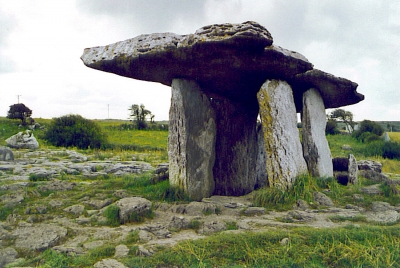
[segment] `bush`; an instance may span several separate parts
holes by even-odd
[[[80,149],[95,148],[100,148],[106,144],[106,136],[102,132],[100,127],[94,122],[90,120],[86,119],[79,115],[67,115],[58,118],[54,118],[50,124],[44,135],[44,139],[54,146],[73,147],[75,146]]]
[[[383,146],[383,152],[382,157],[392,159],[399,159],[400,161],[400,144],[393,142],[385,142]]]
[[[365,120],[360,123],[360,128],[352,134],[357,138],[357,139],[363,142],[370,142],[376,140],[383,134],[384,130],[380,125],[375,122],[369,120]],[[369,133],[367,134],[364,133]]]

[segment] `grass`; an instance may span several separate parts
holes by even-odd
[[[389,138],[390,136],[391,141],[395,142],[400,143],[400,132],[388,132]]]
[[[92,267],[96,261],[114,256],[116,243],[126,244],[133,252],[121,261],[130,267],[355,267],[400,267],[400,228],[398,223],[391,226],[368,226],[364,216],[353,217],[332,217],[331,221],[342,222],[347,221],[356,224],[343,228],[274,228],[265,232],[237,234],[232,232],[213,235],[199,240],[182,242],[173,247],[160,249],[151,257],[135,256],[139,242],[138,232],[132,232],[122,241],[108,244],[92,250],[83,256],[69,256],[50,250],[27,257],[22,266],[45,267]],[[40,178],[31,177],[29,184],[25,189],[25,200],[20,204],[0,210],[0,220],[4,221],[10,213],[24,215],[29,204],[45,205],[48,200],[43,198],[52,194],[53,199],[63,199],[62,208],[55,208],[51,212],[68,217],[73,217],[61,211],[63,207],[75,204],[82,198],[103,195],[114,202],[118,199],[113,195],[116,190],[123,190],[133,196],[141,196],[153,201],[186,202],[190,201],[181,191],[170,186],[168,180],[154,184],[150,181],[151,174],[129,175],[121,177],[110,175],[93,179],[78,175],[63,175],[62,180],[79,182],[73,190],[67,191],[40,192],[36,188],[43,183]],[[351,203],[367,208],[375,201],[383,201],[397,206],[400,202],[400,196],[395,194],[390,186],[382,186],[383,194],[375,196],[363,195],[359,189],[370,184],[368,180],[361,178],[356,185],[341,186],[332,178],[315,178],[305,175],[299,177],[291,190],[286,192],[264,188],[253,192],[254,205],[263,206],[270,210],[289,210],[299,198],[311,203],[313,199],[313,192],[320,191],[331,197],[338,207]],[[111,159],[130,160],[135,159],[149,162],[153,165],[167,161],[167,131],[150,131],[122,130],[117,127],[120,122],[98,121],[101,127],[108,132],[109,140],[116,147],[105,150],[78,150],[93,160],[104,160]],[[327,136],[333,157],[347,157],[350,152],[359,160],[364,159],[376,160],[382,163],[384,172],[400,174],[400,161],[385,159],[380,156],[370,156],[370,145],[359,142],[350,136],[342,135]],[[6,138],[20,131],[17,121],[0,118],[0,145],[4,145]],[[108,226],[119,227],[118,209],[111,205],[103,212]],[[198,219],[192,219],[188,229],[198,230],[203,222]],[[40,138],[40,130],[35,131],[35,135],[39,140],[42,149],[59,149],[47,145]],[[237,222],[227,222],[227,230],[238,230]],[[364,200],[355,202],[353,198],[354,193],[362,195]],[[350,151],[341,149],[344,144],[352,146]],[[286,237],[290,239],[286,245],[279,242]],[[49,121],[37,119],[43,126]],[[52,157],[62,158],[67,155],[60,154]],[[86,187],[84,183],[90,183],[95,187]],[[0,195],[12,193],[7,190]],[[12,183],[4,180],[0,183]],[[207,215],[213,212],[205,211]],[[38,214],[38,220],[43,216]]]
[[[349,226],[345,228],[317,229],[307,227],[284,230],[274,229],[269,232],[236,234],[219,234],[195,241],[185,241],[171,248],[158,252],[150,257],[132,257],[126,260],[129,267],[153,267],[158,266],[173,267],[399,267],[400,259],[400,249],[397,245],[400,241],[400,227],[355,227]],[[289,238],[289,243],[283,245],[279,242],[285,238]]]

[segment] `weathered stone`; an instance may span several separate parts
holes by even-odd
[[[14,160],[14,156],[13,152],[9,148],[2,146],[0,146],[0,161],[10,161]]]
[[[160,224],[148,224],[150,225],[143,226],[139,228],[139,230],[143,230],[148,232],[154,235],[156,238],[161,239],[170,238],[171,236],[171,234],[169,230],[164,226]]]
[[[63,211],[74,214],[75,215],[79,215],[83,214],[84,210],[84,205],[81,205],[77,204],[79,205],[74,205],[64,208]]]
[[[387,184],[391,184],[392,180],[387,176],[385,174],[376,172],[377,171],[369,170],[361,170],[359,173],[359,175],[373,182],[383,182]]]
[[[39,148],[39,144],[38,142],[31,131],[26,130],[28,131],[22,132],[20,132],[10,137],[11,138],[6,139],[7,146],[12,147],[10,148],[25,149],[37,149]]]
[[[294,209],[300,210],[304,210],[302,211],[309,209],[310,207],[307,202],[301,199],[299,199],[298,201],[297,199],[295,206],[294,204]]]
[[[257,125],[257,141],[258,145],[257,148],[256,169],[256,182],[255,189],[260,188],[268,185],[268,177],[266,163],[266,157],[267,159],[266,152],[264,139],[264,135],[261,124]]]
[[[198,233],[203,234],[210,234],[226,230],[226,223],[222,221],[216,220],[206,220],[199,230],[198,229]]]
[[[372,185],[360,188],[360,191],[363,193],[373,195],[378,195],[383,194],[383,192],[380,188],[380,184],[375,184],[377,185]]]
[[[46,184],[38,186],[38,190],[43,192],[48,191],[61,191],[72,190],[76,185],[76,183],[72,182],[58,180],[54,180],[52,181],[46,183]]]
[[[265,214],[266,210],[265,208],[261,207],[250,207],[245,210],[244,209],[244,214],[248,216],[261,215]]]
[[[216,210],[216,206],[214,204],[201,202],[192,202],[186,206],[184,211],[185,213],[186,214],[190,216],[202,216],[205,214],[214,214]]]
[[[67,234],[67,229],[57,226],[46,224],[40,224],[30,227],[18,228],[13,231],[13,235],[17,236],[15,243],[15,247],[21,249],[31,250],[42,251],[58,244]]]
[[[127,266],[126,266],[120,262],[114,259],[103,259],[103,260],[96,262],[94,265],[95,268],[127,268]]]
[[[380,173],[382,172],[382,164],[379,162],[371,160],[359,160],[361,161],[357,161],[358,168],[360,171],[363,170],[371,170]]]
[[[129,222],[132,214],[135,213],[139,215],[140,215],[147,212],[151,210],[152,202],[144,198],[140,197],[129,197],[118,200],[115,204],[120,208],[119,213],[119,217],[122,222]]]
[[[292,95],[292,91],[290,87],[286,82],[274,80],[268,80],[262,86],[258,94],[258,99],[260,107],[260,113],[263,129],[267,160],[266,162],[269,185],[275,187],[286,188],[291,186],[298,175],[307,172],[307,166],[303,156],[302,148],[297,127],[297,117]]]
[[[215,157],[215,139],[216,135],[215,120],[215,115],[211,106],[210,99],[202,93],[200,88],[194,81],[174,79],[172,85],[172,91],[169,126],[169,143],[168,147],[169,163],[169,178],[171,185],[184,189],[193,200],[200,200],[204,197],[208,197],[213,193],[215,185],[213,174],[213,169]]]
[[[295,210],[296,211],[292,211],[288,212],[285,218],[286,220],[294,222],[309,222],[315,220],[315,217],[311,214],[307,212],[303,211]]]
[[[14,262],[17,258],[18,257],[18,253],[15,249],[11,247],[8,247],[4,249],[0,249],[0,267],[6,267],[6,263],[7,264]]]
[[[371,212],[365,213],[367,222],[374,222],[384,224],[388,224],[395,223],[399,220],[400,216],[400,215],[397,211],[393,210],[386,210],[388,211]]]
[[[168,226],[168,228],[169,228],[173,230],[177,230],[186,229],[189,227],[190,221],[186,218],[182,216],[173,216]]]
[[[126,257],[129,253],[129,248],[125,245],[117,245],[115,248],[115,252],[114,257]]]
[[[387,132],[385,132],[382,137],[383,141],[387,142],[391,141],[391,140]]]
[[[302,122],[302,141],[304,157],[308,167],[309,172],[316,177],[333,177],[333,168],[331,155],[328,143],[325,135],[326,119],[324,103],[319,93],[316,89],[308,89],[303,95],[303,107],[301,116]]]
[[[348,159],[349,159],[349,163],[348,170],[349,183],[354,184],[356,184],[358,180],[358,167],[356,159],[353,154],[349,154]]]
[[[100,240],[96,240],[98,241],[94,241],[88,242],[83,244],[83,248],[88,249],[88,250],[100,247],[104,245],[104,241]]]
[[[376,201],[372,203],[371,210],[375,212],[384,212],[390,210],[395,210],[395,207],[392,206],[388,203],[386,202]]]
[[[334,205],[333,201],[329,197],[322,193],[318,192],[314,192],[313,194],[314,198],[314,201],[321,206],[333,207]]]

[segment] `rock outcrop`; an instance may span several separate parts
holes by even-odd
[[[39,144],[38,142],[31,131],[28,130],[24,132],[20,132],[14,135],[7,139],[6,140],[7,146],[18,149],[37,149],[39,148]]]
[[[321,99],[317,101],[326,108],[335,108],[360,102],[365,97],[356,91],[357,84],[344,78],[340,78],[316,69],[303,55],[274,45],[272,37],[266,28],[255,22],[248,21],[240,24],[219,24],[202,27],[193,34],[181,35],[170,33],[161,33],[144,35],[105,46],[85,49],[81,58],[85,65],[92,68],[131,78],[161,83],[173,87],[171,100],[169,149],[170,163],[170,183],[182,187],[195,201],[213,194],[224,195],[242,195],[264,185],[289,187],[298,174],[307,171],[299,140],[295,133],[296,113],[303,110],[303,93],[312,88],[319,92]],[[314,152],[305,152],[312,174],[326,176],[331,174],[327,159],[329,154],[323,144],[321,134],[310,133],[305,148]],[[269,81],[283,81],[288,89],[284,91],[291,96],[291,101],[270,121],[267,109],[275,104],[269,104],[269,99],[257,100],[257,95],[264,95],[262,87]],[[275,146],[266,141],[266,172],[262,171],[259,145],[263,143],[257,139],[257,118],[259,113],[263,115],[263,130],[270,128],[272,121],[284,131],[282,137],[276,128],[272,133],[264,132],[264,137],[274,137]],[[318,119],[311,119],[316,115],[309,115],[311,121],[306,125],[311,129],[321,129]],[[289,131],[280,121],[290,121]],[[268,164],[273,158],[275,164],[268,169]],[[265,183],[268,176],[269,183]]]

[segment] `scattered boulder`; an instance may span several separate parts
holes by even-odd
[[[8,248],[0,249],[0,267],[6,267],[6,265],[13,262],[17,260],[18,254],[18,253],[15,249],[11,247],[6,247]]]
[[[76,183],[75,182],[71,182],[58,180],[54,180],[47,182],[43,185],[38,186],[38,190],[42,192],[51,191],[63,191],[72,190],[76,185]]]
[[[100,261],[95,263],[94,266],[96,268],[127,268],[127,266],[126,266],[120,262],[114,259],[104,259]]]
[[[0,161],[12,161],[14,160],[14,156],[13,152],[9,148],[2,146],[0,146]]]
[[[115,252],[114,257],[118,258],[119,257],[126,257],[129,253],[129,248],[125,245],[117,245],[115,248]]]
[[[127,222],[131,221],[132,214],[135,214],[140,215],[147,212],[151,210],[152,204],[152,202],[144,198],[140,197],[127,197],[119,200],[115,203],[119,208],[119,217],[122,223],[123,222]]]
[[[360,171],[365,170],[369,170],[374,171],[378,173],[381,173],[382,171],[382,164],[379,162],[371,160],[359,160],[361,161],[357,161],[358,168]]]
[[[383,194],[383,192],[380,188],[380,184],[374,184],[376,185],[372,185],[364,187],[363,187],[359,190],[363,193],[371,195],[379,195]]]
[[[215,214],[217,209],[215,205],[210,203],[198,202],[191,202],[185,207],[184,212],[186,214],[190,216],[202,216],[206,214]]]
[[[158,165],[154,171],[154,175],[151,178],[152,183],[155,184],[162,181],[170,179],[169,178],[169,163],[162,163]]]
[[[7,139],[6,140],[7,146],[18,149],[37,149],[39,148],[39,144],[38,142],[31,131],[27,130],[24,132],[20,132],[14,135]]]
[[[333,207],[334,205],[333,201],[329,197],[324,194],[320,192],[313,192],[314,200],[318,205],[322,206]]]
[[[263,207],[250,207],[243,211],[244,215],[249,216],[262,215],[266,213],[266,209]]]
[[[186,229],[189,227],[190,221],[186,218],[182,216],[173,216],[168,226],[169,229],[176,230]]]
[[[223,231],[227,229],[226,223],[222,221],[218,220],[206,220],[203,225],[199,228],[198,233],[207,235],[218,232]]]
[[[292,211],[288,212],[284,219],[287,221],[292,222],[310,222],[315,220],[315,217],[311,214],[307,212],[303,211],[295,210],[296,211]]]
[[[43,251],[58,244],[61,240],[65,238],[67,234],[67,230],[66,228],[48,224],[39,224],[31,227],[18,228],[11,233],[17,237],[15,243],[15,247],[19,249],[28,250],[39,251]]]
[[[74,215],[78,215],[78,216],[82,214],[83,214],[84,210],[84,205],[81,205],[77,204],[79,205],[74,205],[64,208],[63,211],[74,214]]]

